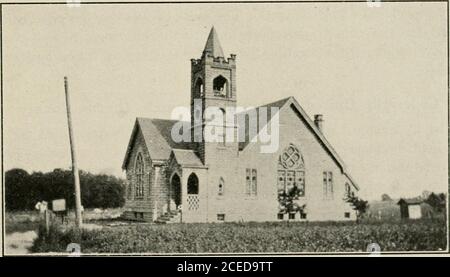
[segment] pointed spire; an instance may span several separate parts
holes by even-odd
[[[224,54],[218,38],[218,36],[215,30],[215,29],[213,25],[209,34],[203,53],[204,55],[208,53],[214,57],[224,57]]]

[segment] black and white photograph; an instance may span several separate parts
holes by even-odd
[[[2,256],[122,256],[295,255],[369,256],[378,255],[448,255],[449,127],[448,1],[370,1],[214,2],[97,2],[81,0],[13,3],[1,0],[1,66]]]

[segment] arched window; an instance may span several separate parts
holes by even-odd
[[[227,96],[227,92],[228,88],[227,79],[220,75],[214,79],[213,82],[213,87],[214,95],[219,96],[223,96],[223,97]]]
[[[188,180],[187,189],[187,193],[190,194],[198,194],[199,192],[199,184],[198,179],[195,173],[193,173],[189,176]]]
[[[219,179],[218,190],[218,196],[224,196],[224,189],[225,183],[223,178],[222,177]]]
[[[143,158],[141,153],[139,153],[136,159],[135,168],[136,181],[135,186],[135,198],[138,199],[142,199],[144,196],[144,163]]]
[[[351,188],[349,184],[350,183],[345,183],[345,197],[350,197],[351,195]]]
[[[220,140],[224,146],[226,142],[226,113],[224,109],[222,108],[220,108],[220,110],[222,114],[222,120],[219,132]]]
[[[203,82],[201,78],[198,78],[195,83],[194,90],[194,98],[200,98],[204,93],[204,86]]]
[[[290,144],[281,154],[279,158],[278,175],[278,194],[288,194],[294,189],[299,197],[305,196],[305,169],[303,157],[299,149],[292,144]]]
[[[127,199],[132,199],[132,188],[131,175],[128,175],[127,173]]]

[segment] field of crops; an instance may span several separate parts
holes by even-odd
[[[334,222],[312,223],[237,223],[203,224],[141,225],[106,227],[102,229],[78,232],[72,229],[62,231],[56,227],[52,229],[48,236],[42,229],[33,245],[32,252],[64,252],[68,244],[72,242],[80,243],[82,253],[225,253],[322,252],[364,252],[369,243],[378,243],[383,251],[433,251],[446,249],[446,235],[445,220],[441,219],[399,222],[379,223],[362,223],[358,224],[353,222],[341,223]]]

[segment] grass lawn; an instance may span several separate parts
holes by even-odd
[[[136,224],[125,226],[105,227],[99,230],[88,230],[78,231],[70,228],[63,230],[57,226],[53,227],[49,235],[41,228],[32,248],[33,252],[64,252],[68,244],[74,242],[79,243],[83,253],[223,253],[324,252],[364,252],[369,243],[378,243],[383,251],[433,251],[446,249],[446,228],[444,218],[413,220],[398,222],[367,222],[358,224],[354,222],[318,222],[310,223],[298,222],[250,223],[190,224],[170,224],[166,225],[146,224]]]
[[[39,213],[38,211],[17,211],[11,212],[7,211],[5,214],[5,234],[11,234],[16,232],[37,231],[39,226],[44,220],[44,215]],[[89,209],[83,212],[83,217],[84,221],[86,222],[107,221],[111,221],[119,217],[123,210],[115,208],[117,209],[98,210],[100,211],[96,213],[93,209]],[[68,221],[74,221],[75,214],[71,210],[68,215]]]
[[[38,211],[25,211],[21,212],[5,212],[5,234],[11,234],[17,232],[23,232],[35,230],[37,231],[39,225],[42,220],[43,215],[40,215]]]

